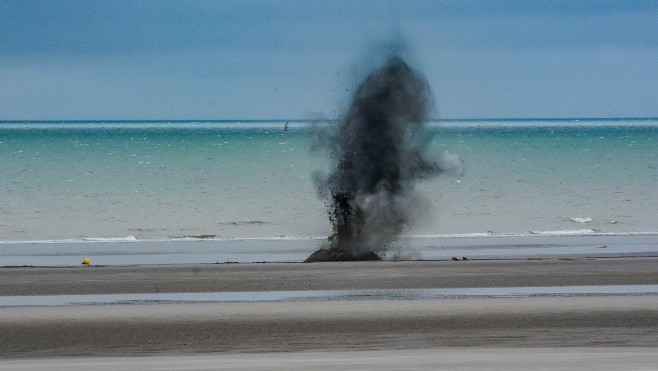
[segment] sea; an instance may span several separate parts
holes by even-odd
[[[318,137],[335,124],[304,121],[0,121],[0,265],[77,265],[80,257],[88,255],[97,264],[197,262],[298,261],[319,246],[332,233],[325,203],[319,196],[314,174],[330,172],[331,154],[315,149]],[[541,246],[555,237],[594,236],[622,236],[641,245],[658,245],[658,119],[556,119],[490,120],[434,120],[426,125],[427,156],[438,160],[445,151],[460,156],[461,174],[443,174],[415,183],[415,191],[424,201],[420,215],[403,232],[396,255],[418,258],[451,256],[454,249],[443,255],[429,251],[456,245],[494,246],[497,237],[518,237],[517,241],[543,237]],[[200,249],[193,260],[187,252]]]

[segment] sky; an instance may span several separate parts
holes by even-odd
[[[658,117],[658,1],[647,0],[597,1],[467,0],[439,1],[328,0],[322,1],[277,0],[199,1],[1,0],[0,5],[0,120],[82,120],[279,119],[338,118],[344,111],[360,79],[395,52],[426,77],[435,100],[432,117],[441,119]]]

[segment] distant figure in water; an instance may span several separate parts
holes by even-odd
[[[286,122],[284,126],[284,131],[288,131],[288,122]]]

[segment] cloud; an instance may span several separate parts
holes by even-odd
[[[0,0],[0,108],[4,119],[10,118],[182,118],[241,118],[302,117],[309,111],[323,111],[330,117],[336,117],[352,78],[350,67],[381,38],[400,32],[418,55],[413,64],[425,71],[437,100],[439,117],[658,116],[655,106],[658,92],[648,84],[656,80],[655,63],[658,46],[658,2],[644,1],[449,1],[338,1],[321,2],[288,0],[258,1],[92,1]]]

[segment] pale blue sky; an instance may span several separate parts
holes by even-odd
[[[418,1],[60,1],[2,0],[0,4],[0,119],[301,119],[320,114],[333,118],[340,114],[349,100],[351,90],[367,69],[380,62],[391,44],[404,45],[403,53],[414,67],[425,73],[436,99],[435,117],[445,118],[654,117],[658,117],[658,1],[498,1],[494,0]]]

